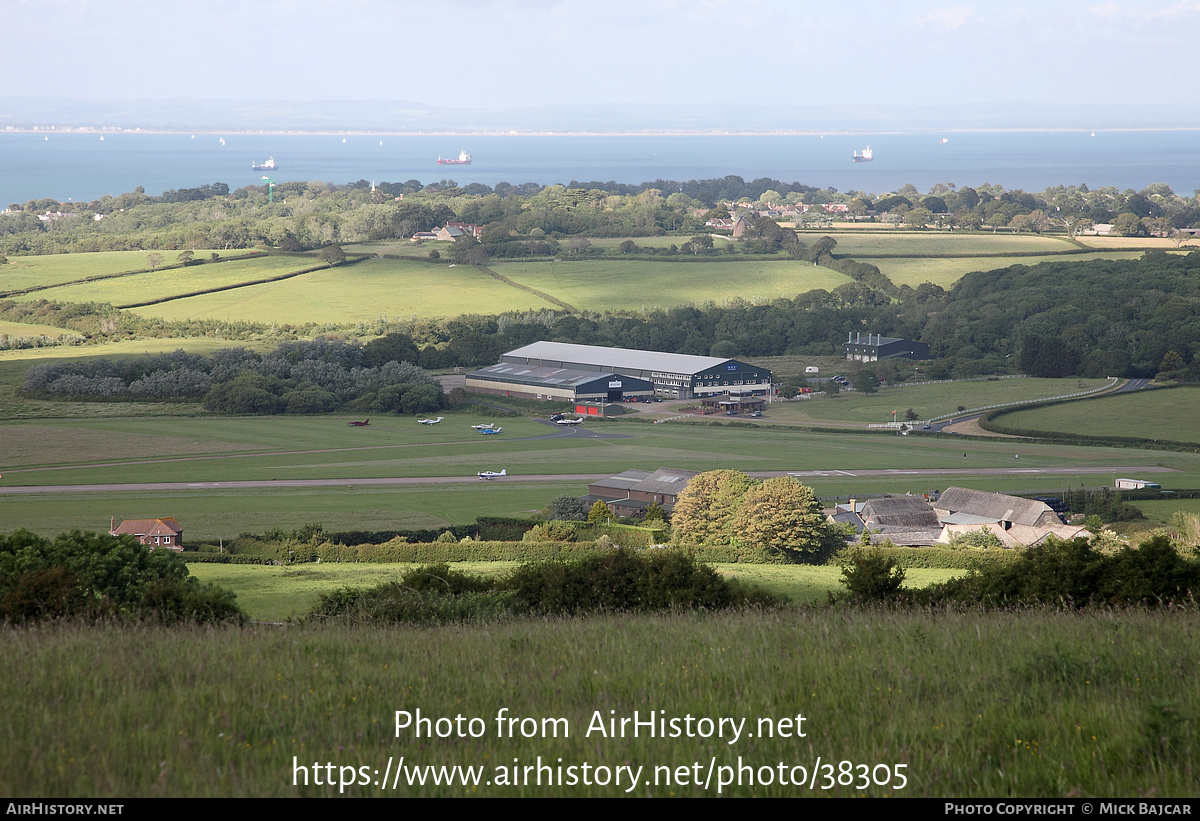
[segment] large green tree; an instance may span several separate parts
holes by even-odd
[[[770,478],[746,490],[732,523],[738,539],[742,544],[797,561],[816,561],[824,558],[840,545],[840,539],[831,529],[812,490],[792,477],[783,476]]]
[[[686,544],[730,544],[734,537],[733,522],[743,497],[755,482],[745,473],[733,470],[715,470],[701,473],[692,478],[678,497],[672,513],[673,538],[678,542]]]

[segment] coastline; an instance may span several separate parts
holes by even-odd
[[[195,130],[81,126],[77,127],[39,126],[24,127],[6,126],[0,132],[9,134],[162,135],[182,135],[327,136],[400,137],[694,137],[847,136],[1053,133],[1153,133],[1200,132],[1200,125],[1195,126],[1100,128],[1072,127],[1053,128],[1047,127],[908,129],[860,130],[635,130],[590,131],[572,130],[427,130],[411,131],[350,129],[346,130],[263,130],[233,129],[225,130],[199,129]]]

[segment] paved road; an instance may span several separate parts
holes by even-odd
[[[271,480],[258,480],[211,482],[176,482],[13,487],[0,487],[0,496],[11,495],[228,490],[261,488],[353,487],[434,485],[472,483],[481,480],[472,475],[426,477]],[[1137,474],[1176,472],[1172,469],[1159,466],[1119,465],[1112,466],[1001,468],[883,469],[852,470],[753,471],[748,475],[758,479],[784,475],[800,478],[843,478],[905,476],[928,477],[974,475],[987,476],[1088,475]],[[496,482],[593,482],[611,474],[548,474],[510,475],[487,481]]]

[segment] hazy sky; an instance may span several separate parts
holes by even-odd
[[[679,103],[718,106],[722,101],[795,105],[879,103],[924,104],[1025,100],[1083,103],[1180,101],[1194,80],[1195,34],[1200,28],[1200,0],[1153,2],[1034,0],[1019,4],[875,0],[853,3],[797,0],[371,0],[0,0],[0,27],[5,31],[4,94],[95,100],[185,98],[276,99],[396,99],[453,107],[497,108],[564,103]]]

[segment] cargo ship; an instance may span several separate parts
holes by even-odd
[[[861,152],[855,151],[852,157],[852,161],[855,163],[866,162],[873,162],[873,153],[870,147],[868,146]]]
[[[278,166],[273,157],[269,157],[268,160],[262,163],[256,163],[252,164],[252,170],[277,170]]]
[[[462,150],[457,158],[448,159],[439,157],[437,161],[438,165],[470,165],[473,157]]]

